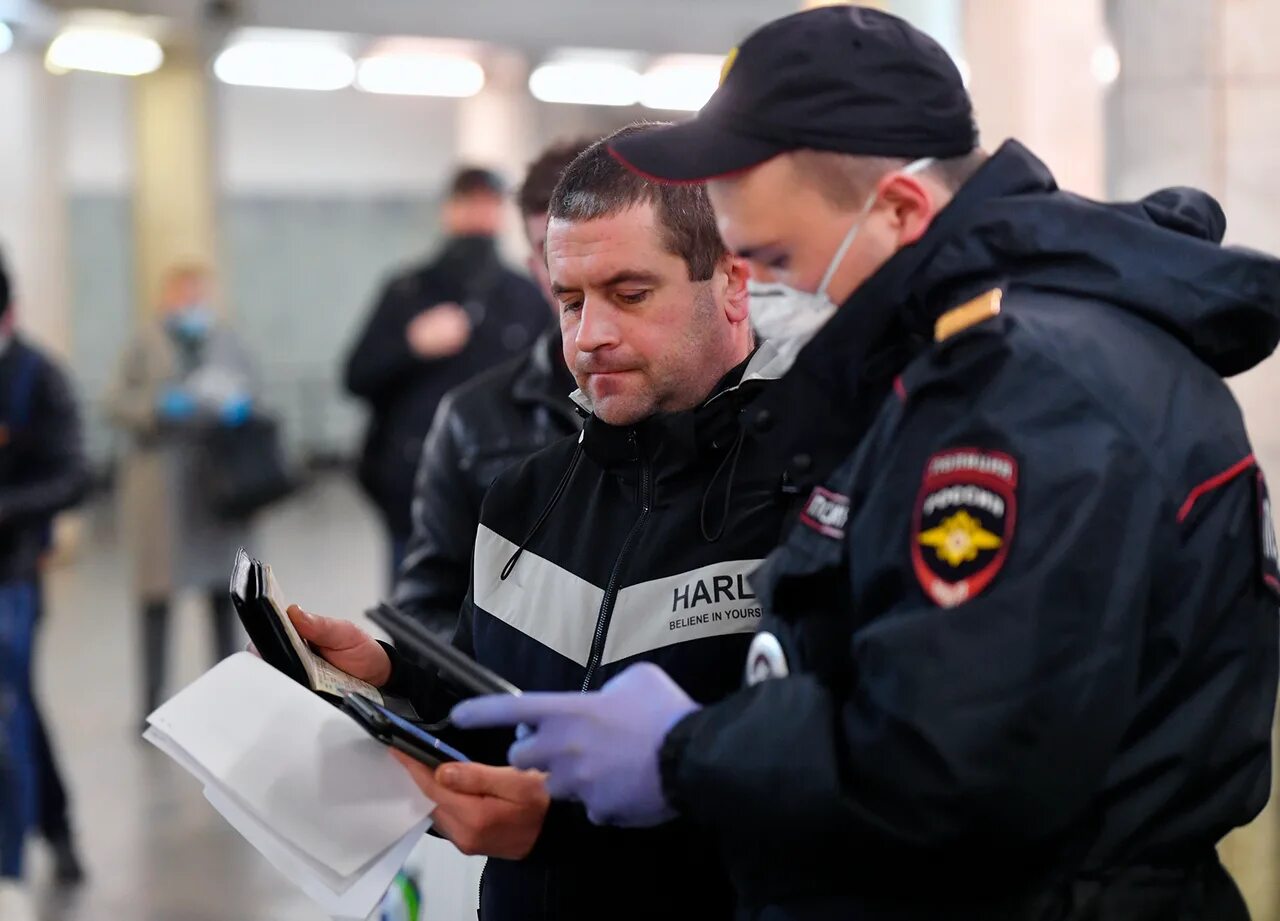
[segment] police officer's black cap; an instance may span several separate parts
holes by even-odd
[[[968,154],[978,143],[970,98],[955,63],[938,43],[896,16],[863,7],[843,5],[819,8],[781,18],[759,29],[727,58],[720,87],[694,120],[621,138],[610,146],[615,156],[639,174],[661,181],[701,181],[740,173],[786,151],[804,148],[867,156],[948,158]]]

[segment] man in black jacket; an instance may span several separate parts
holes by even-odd
[[[499,257],[496,242],[506,202],[500,178],[486,170],[467,168],[456,174],[441,217],[448,242],[435,258],[389,281],[348,359],[346,369],[346,389],[369,404],[371,416],[359,468],[360,481],[382,515],[390,538],[392,573],[397,571],[411,532],[410,513],[416,467],[439,402],[446,392],[527,348],[547,325],[545,301],[532,281],[504,266]]]
[[[8,278],[0,266],[0,887],[12,886],[22,875],[23,838],[38,812],[37,797],[41,731],[32,694],[31,672],[34,632],[39,611],[38,566],[48,547],[49,525],[54,514],[80,501],[88,484],[77,413],[67,379],[50,360],[15,334]],[[59,872],[66,877],[74,857],[67,828],[67,839],[50,841],[59,849]]]
[[[495,477],[508,467],[565,436],[580,431],[582,418],[569,397],[576,385],[563,360],[559,328],[552,323],[523,354],[450,392],[441,402],[423,448],[412,508],[413,533],[392,595],[396,605],[447,638],[454,631],[470,577],[472,551],[483,497]],[[585,140],[550,146],[530,167],[516,197],[530,248],[529,271],[544,290],[549,310],[553,301],[546,269],[545,246],[549,201],[563,169],[591,143]]]
[[[473,657],[527,690],[593,690],[635,662],[658,663],[702,702],[716,701],[741,685],[745,652],[761,611],[746,575],[775,544],[787,505],[775,470],[746,449],[741,421],[772,383],[775,351],[766,344],[753,352],[744,263],[725,252],[702,185],[663,187],[630,174],[611,158],[603,142],[592,146],[567,168],[551,202],[547,258],[560,313],[565,355],[581,388],[575,398],[589,414],[581,438],[562,440],[498,477],[483,503],[468,597],[454,642]],[[490,855],[481,896],[481,915],[489,921],[528,919],[662,918],[713,921],[730,917],[734,900],[707,840],[682,821],[642,832],[593,827],[580,805],[548,803],[541,776],[478,763],[447,766],[437,776],[417,763],[407,765],[437,806],[434,826],[465,852]],[[420,712],[441,711],[453,698],[419,671],[393,658],[352,624],[310,617],[293,608],[298,629],[339,667],[416,700]],[[510,733],[455,740],[475,759],[501,765]]]
[[[548,771],[552,794],[582,801],[596,820],[644,826],[678,815],[717,836],[746,917],[766,919],[1019,919],[1237,921],[1248,914],[1214,850],[1221,837],[1256,816],[1268,798],[1276,685],[1280,579],[1270,502],[1227,378],[1268,358],[1280,338],[1280,259],[1220,245],[1226,222],[1216,202],[1197,190],[1169,189],[1132,204],[1100,204],[1059,191],[1047,167],[1012,140],[988,157],[977,148],[971,105],[955,66],[937,44],[894,16],[844,5],[793,15],[760,29],[730,59],[722,87],[690,124],[614,142],[614,153],[645,175],[690,182],[706,176],[725,242],[775,280],[808,293],[808,306],[789,323],[806,344],[772,394],[798,414],[833,401],[835,412],[807,417],[811,429],[853,424],[846,461],[819,481],[786,539],[751,580],[766,612],[749,657],[750,688],[707,707],[649,666],[630,669],[597,694],[530,695],[467,701],[451,714],[456,726],[526,725],[510,763]],[[751,429],[771,438],[757,411]]]

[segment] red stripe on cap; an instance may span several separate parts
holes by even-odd
[[[629,170],[647,180],[663,184],[680,185],[696,185],[711,181],[734,178],[745,174],[765,161],[723,173],[692,179],[674,179],[658,176],[645,171],[631,162],[618,151],[611,143],[607,149],[616,160]]]
[[[1190,492],[1180,509],[1177,518],[1178,523],[1184,522],[1190,514],[1197,501],[1206,494],[1224,485],[1256,465],[1255,455],[1251,454],[1246,457],[1231,467],[1198,485]]]
[[[906,403],[908,395],[901,374],[895,378],[893,386],[894,390],[901,402]]]

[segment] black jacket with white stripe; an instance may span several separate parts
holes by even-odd
[[[650,660],[663,668],[699,702],[714,702],[741,687],[746,651],[762,612],[746,577],[777,543],[790,501],[780,485],[780,468],[745,431],[744,423],[780,363],[768,345],[724,379],[712,397],[696,410],[652,417],[633,427],[612,427],[591,415],[581,436],[560,441],[499,476],[485,498],[475,548],[471,587],[455,644],[524,690],[595,689],[632,663]],[[642,831],[592,827],[580,806],[556,803],[535,849],[523,862],[490,860],[482,887],[481,916],[485,921],[637,917],[710,921],[733,915],[733,893],[711,843],[682,822]],[[502,764],[512,735],[502,732],[482,741],[477,735],[456,739],[472,757]],[[420,711],[439,713],[448,694],[419,702]]]

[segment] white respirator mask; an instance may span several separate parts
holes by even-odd
[[[863,223],[877,201],[878,193],[872,192],[834,254],[815,292],[803,291],[781,283],[749,282],[750,313],[752,325],[761,338],[781,344],[785,342],[797,350],[809,341],[837,310],[838,306],[829,296],[827,289],[852,245]],[[932,157],[917,159],[898,171],[904,175],[915,175],[935,162]]]

